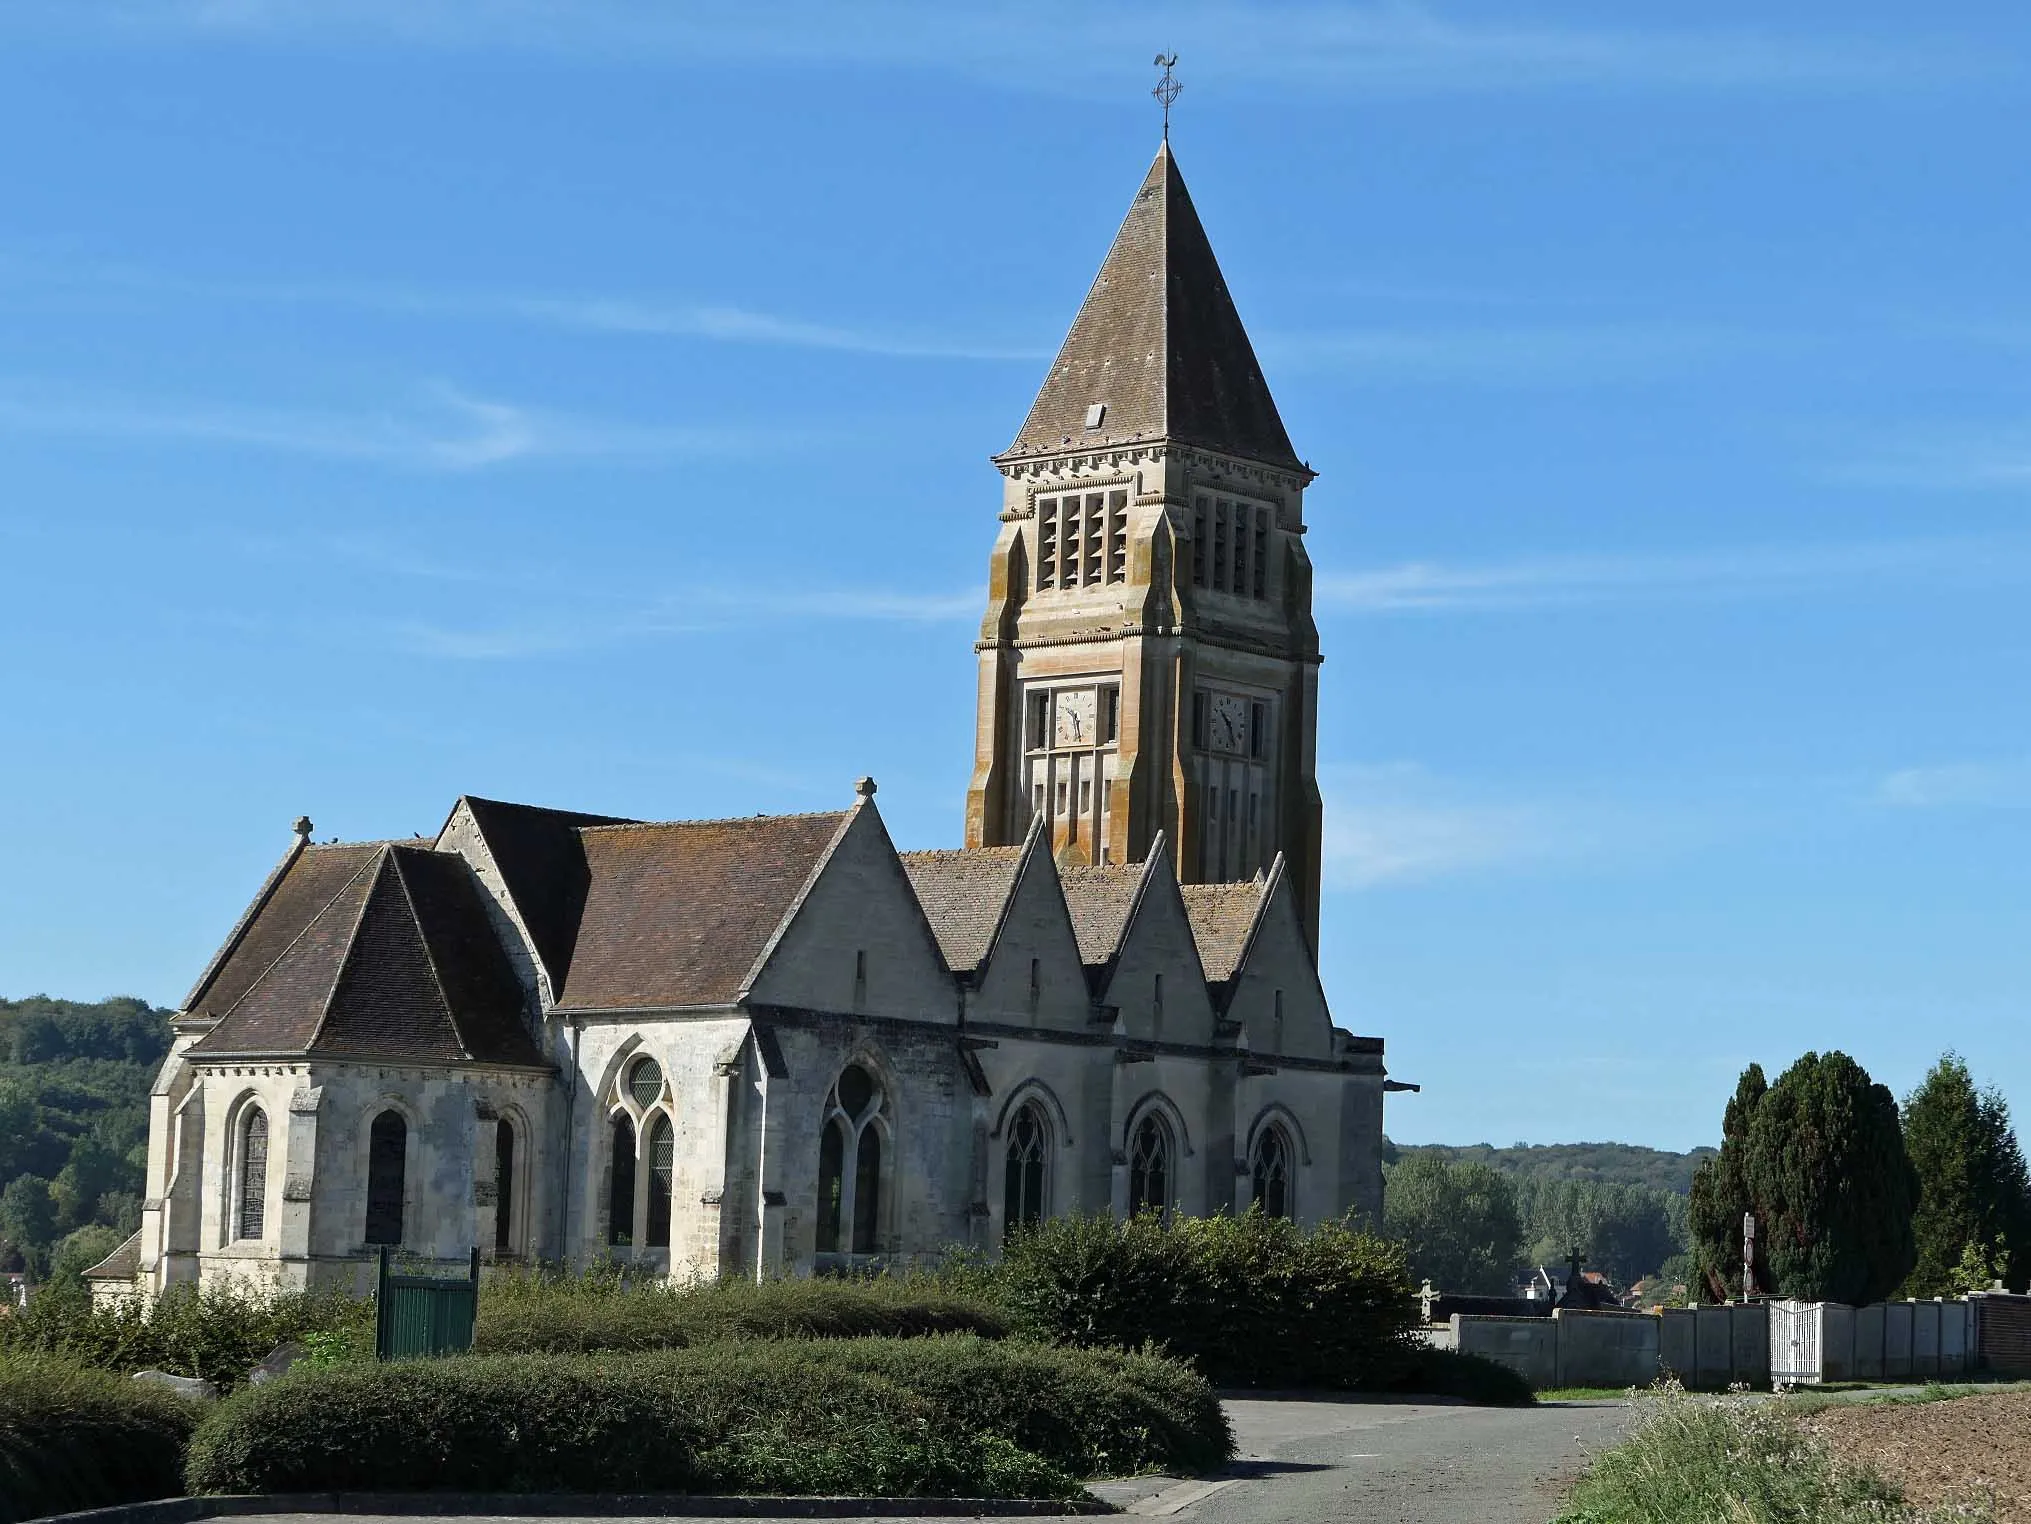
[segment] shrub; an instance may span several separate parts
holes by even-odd
[[[166,1391],[45,1354],[0,1355],[0,1524],[66,1512],[180,1495],[184,1444],[201,1416],[198,1406]]]
[[[1228,1459],[1233,1446],[1226,1418],[1208,1382],[1187,1364],[1150,1352],[1072,1349],[959,1335],[918,1340],[837,1340],[778,1347],[806,1360],[879,1376],[931,1402],[944,1422],[1007,1440],[1075,1476],[1125,1475],[1151,1471],[1192,1472],[1213,1468]]]
[[[1134,1348],[1161,1342],[1221,1385],[1386,1390],[1398,1383],[1413,1357],[1416,1310],[1400,1246],[1337,1222],[1308,1229],[1253,1211],[1239,1217],[1179,1218],[1166,1226],[1147,1215],[1120,1224],[1104,1216],[1054,1218],[1013,1239],[993,1280],[1014,1330],[1034,1337],[1074,1345]]]
[[[1823,1438],[1804,1432],[1779,1405],[1690,1396],[1674,1383],[1665,1383],[1640,1399],[1643,1410],[1631,1438],[1593,1461],[1556,1524],[1842,1524],[1891,1524],[1980,1517],[1963,1511],[1920,1512],[1904,1506],[1896,1491],[1870,1469],[1837,1463]]]
[[[223,1392],[244,1383],[249,1370],[282,1342],[324,1335],[359,1353],[372,1351],[373,1302],[333,1293],[274,1293],[215,1286],[200,1292],[187,1285],[171,1288],[149,1308],[132,1298],[113,1306],[93,1306],[81,1296],[38,1297],[16,1315],[0,1319],[0,1350],[55,1353],[121,1375],[148,1368],[209,1380]]]
[[[1421,1345],[1413,1352],[1409,1365],[1390,1390],[1402,1393],[1453,1397],[1484,1406],[1529,1406],[1537,1400],[1527,1379],[1511,1367],[1481,1356]]]
[[[531,1273],[489,1279],[480,1297],[475,1349],[491,1353],[553,1353],[674,1349],[744,1338],[910,1337],[958,1331],[1000,1338],[1006,1323],[990,1306],[920,1278],[732,1280],[684,1285],[630,1284],[606,1267],[579,1274]]]
[[[192,1493],[321,1491],[662,1492],[1072,1497],[1080,1488],[1062,1471],[1003,1438],[949,1423],[936,1403],[881,1375],[809,1356],[810,1345],[754,1343],[642,1355],[465,1357],[301,1370],[226,1400],[192,1439],[186,1480]]]

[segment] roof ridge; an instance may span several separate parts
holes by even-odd
[[[180,1010],[187,1012],[194,1009],[199,998],[241,945],[261,914],[272,901],[288,873],[310,848],[306,836],[293,836],[291,843],[281,860],[271,869],[254,899],[241,914],[223,943],[208,962],[185,996]]]
[[[593,826],[578,826],[571,828],[582,833],[609,833],[688,826],[718,826],[748,824],[760,821],[809,820],[852,812],[853,806],[843,806],[836,809],[774,814],[762,813],[756,815],[655,821],[619,821],[609,824]]]
[[[390,859],[396,881],[407,905],[411,921],[420,942],[433,986],[462,1059],[473,1062],[474,1055],[444,982],[443,975],[426,926],[398,852],[390,852]],[[443,855],[457,857],[456,852]]]
[[[373,899],[379,873],[388,869],[399,873],[391,843],[384,843],[383,848],[346,883],[348,889],[372,866],[376,873],[376,883],[367,884],[345,939],[345,947],[331,981],[318,1006],[318,1019],[304,1047],[306,1052],[315,1048],[331,1017],[333,1004],[358,949],[360,929]],[[337,900],[336,896],[305,927],[306,933]]]

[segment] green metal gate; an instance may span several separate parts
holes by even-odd
[[[385,1246],[380,1249],[377,1294],[376,1355],[381,1360],[412,1356],[464,1353],[472,1347],[479,1281],[480,1252],[472,1249],[469,1276],[463,1279],[394,1274],[391,1265],[391,1250]]]

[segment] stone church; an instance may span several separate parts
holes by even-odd
[[[1003,485],[978,660],[977,737],[961,848],[898,853],[865,778],[846,808],[807,815],[650,822],[463,797],[432,839],[314,845],[308,820],[186,999],[152,1096],[144,1225],[92,1278],[105,1297],[222,1280],[365,1289],[379,1245],[426,1261],[622,1259],[675,1277],[828,1273],[929,1259],[958,1244],[992,1253],[1018,1226],[1061,1213],[1265,1211],[1307,1221],[1378,1211],[1384,1091],[1383,1041],[1336,1028],[1317,973],[1321,808],[1314,767],[1319,663],[1302,508],[1313,473],[1293,449],[1167,144],[1148,172],[1016,440],[995,459]]]

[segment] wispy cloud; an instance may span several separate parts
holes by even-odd
[[[1321,571],[1314,584],[1318,606],[1363,615],[1510,612],[1589,605],[1795,597],[1857,584],[1892,583],[1971,586],[2013,584],[2031,580],[2031,537],[1940,538],[1795,546],[1753,546],[1682,554],[1608,557],[1554,557],[1474,564],[1422,562],[1343,572]]]
[[[784,435],[724,426],[654,426],[593,419],[479,397],[448,386],[428,386],[395,406],[345,413],[193,401],[82,394],[20,380],[0,381],[0,432],[115,441],[241,448],[427,470],[470,471],[512,463],[550,459],[619,462],[729,454],[794,442]]]
[[[1829,463],[1822,473],[1834,479],[1879,487],[1956,491],[2024,491],[2031,488],[2031,424],[2016,422],[1993,425],[1909,430],[1886,439],[1879,437],[1858,443],[1845,458]]]
[[[1115,96],[1128,76],[1139,79],[1154,36],[1202,63],[1187,88],[1236,95],[1320,96],[1526,90],[1593,86],[1701,89],[1908,87],[1931,79],[1977,72],[1986,62],[1975,49],[1908,36],[1894,45],[1825,33],[1742,27],[1651,29],[1466,21],[1419,3],[1261,5],[1242,11],[1220,0],[1101,7],[1046,0],[1018,7],[948,6],[880,0],[849,6],[802,0],[762,7],[709,4],[651,6],[602,0],[158,0],[84,8],[63,0],[19,0],[9,8],[12,26],[139,39],[169,35],[286,44],[362,43],[443,49],[536,51],[635,64],[771,64],[832,69],[880,65],[980,80],[1000,89]]]
[[[1266,362],[1282,374],[1310,371],[1375,382],[1527,386],[1623,383],[1671,376],[1731,355],[1771,351],[1781,343],[1768,332],[1755,334],[1723,328],[1641,324],[1549,327],[1493,326],[1286,333],[1265,332],[1257,346]]]
[[[869,623],[919,625],[975,619],[985,594],[980,590],[917,594],[864,588],[814,587],[749,592],[707,588],[688,591],[681,600],[660,599],[631,604],[602,603],[594,596],[580,603],[553,586],[545,602],[575,604],[568,616],[552,615],[470,625],[400,621],[384,626],[385,638],[398,649],[423,657],[478,661],[509,660],[610,648],[710,631],[749,627],[761,623]]]
[[[529,292],[466,286],[455,290],[403,284],[311,280],[285,281],[202,279],[130,266],[17,255],[0,258],[0,282],[38,292],[63,291],[75,299],[132,302],[153,297],[218,304],[335,309],[446,320],[503,321],[567,332],[697,340],[729,344],[828,351],[900,359],[1034,362],[1050,358],[1045,349],[911,327],[824,324],[735,304],[664,297]]]
[[[1600,849],[1614,832],[1609,811],[1584,811],[1562,802],[1498,797],[1408,763],[1327,765],[1319,770],[1326,801],[1322,867],[1328,887],[1356,890],[1502,871],[1584,855]]]
[[[1895,771],[1880,779],[1875,796],[1879,804],[1904,809],[2002,808],[2015,809],[2031,808],[2031,760],[1968,762],[1916,767]]]

